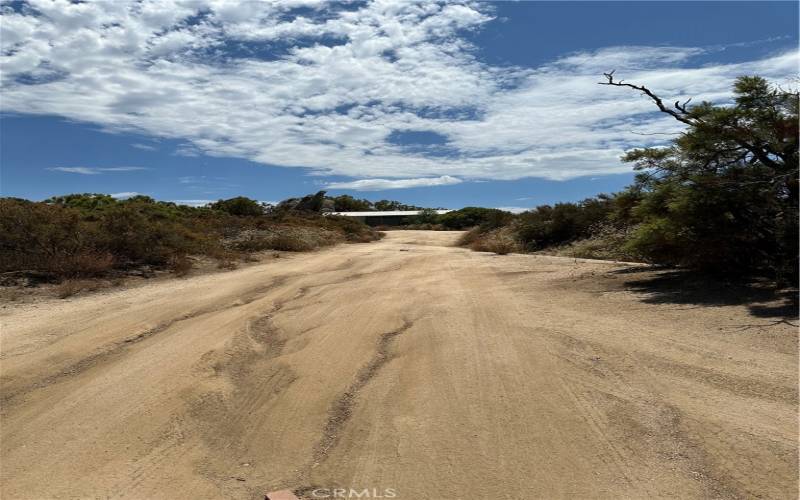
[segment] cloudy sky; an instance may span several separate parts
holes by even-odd
[[[368,2],[181,0],[100,1],[31,0],[0,2],[0,84],[1,194],[36,199],[71,192],[103,192],[125,197],[138,192],[162,199],[192,202],[243,195],[262,200],[276,200],[319,190],[454,208],[467,205],[526,207],[617,190],[631,181],[630,167],[618,161],[625,149],[659,143],[681,130],[678,124],[654,112],[651,101],[627,89],[598,86],[603,71],[613,69],[626,80],[645,84],[667,99],[727,102],[734,77],[757,73],[780,83],[798,76],[797,2],[559,2],[442,3],[387,0]]]

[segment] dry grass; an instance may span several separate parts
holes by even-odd
[[[69,279],[55,286],[53,290],[55,295],[60,299],[64,299],[78,294],[82,292],[92,292],[104,288],[104,283],[98,280],[80,279]]]
[[[191,259],[184,255],[176,255],[171,258],[168,265],[170,270],[177,276],[182,277],[188,275],[193,267],[193,263]]]
[[[604,260],[629,261],[633,262],[642,261],[641,256],[629,251],[626,245],[632,228],[616,228],[612,226],[604,226],[596,229],[591,237],[547,250],[543,253],[560,256]]]
[[[113,268],[115,261],[113,256],[109,252],[91,251],[84,251],[66,257],[60,260],[61,268],[61,273],[65,275],[72,275],[76,277],[94,277],[103,275]]]
[[[473,250],[478,251],[492,252],[499,255],[505,255],[511,253],[520,251],[520,246],[513,237],[507,228],[501,228],[483,234],[478,236],[472,235],[468,232],[462,237],[462,241],[465,239],[472,241],[467,245]]]
[[[219,260],[217,266],[218,269],[230,270],[234,270],[238,268],[238,265],[236,261],[229,259],[222,259],[224,260]]]
[[[0,288],[0,302],[13,302],[19,300],[23,295],[18,287],[11,287],[5,288]]]
[[[345,238],[340,233],[323,228],[315,227],[276,227],[265,230],[246,231],[239,235],[229,243],[230,248],[243,252],[254,252],[267,250],[290,251],[296,252],[311,251],[338,243],[343,242]]]
[[[298,252],[315,250],[321,246],[317,238],[300,235],[293,232],[293,234],[280,234],[271,240],[270,245],[271,249],[282,251],[294,251]]]
[[[469,247],[474,243],[481,237],[483,233],[479,227],[475,227],[460,236],[455,246]]]

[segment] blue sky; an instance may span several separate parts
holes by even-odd
[[[796,2],[573,2],[432,3],[364,2],[328,4],[312,1],[290,4],[158,1],[128,4],[122,1],[75,4],[47,0],[1,3],[0,194],[36,199],[73,192],[134,193],[195,204],[240,195],[270,202],[327,188],[330,193],[454,208],[469,205],[524,208],[619,190],[632,180],[630,168],[617,160],[627,148],[659,144],[666,136],[640,133],[678,133],[681,125],[655,113],[647,100],[623,89],[596,86],[602,71],[613,69],[627,80],[646,84],[666,98],[727,102],[732,79],[741,74],[761,74],[780,83],[798,75],[798,7]]]

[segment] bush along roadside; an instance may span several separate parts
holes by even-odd
[[[359,222],[339,217],[323,217],[318,213],[300,210],[280,212],[243,197],[220,201],[205,207],[198,208],[157,201],[143,195],[121,201],[100,193],[59,196],[42,202],[0,197],[0,285],[18,282],[56,282],[118,276],[144,269],[168,270],[181,276],[192,268],[192,257],[206,257],[217,260],[221,267],[233,267],[236,261],[247,260],[252,253],[264,251],[308,251],[342,242],[369,242],[379,238],[381,234]]]
[[[734,84],[734,102],[729,107],[703,103],[693,106],[678,102],[672,110],[645,87],[614,81],[613,72],[606,75],[608,85],[634,88],[651,97],[661,111],[683,123],[686,127],[679,137],[660,146],[631,150],[623,157],[638,173],[634,184],[614,195],[602,195],[579,202],[543,206],[509,218],[502,226],[521,249],[592,258],[632,260],[685,268],[729,278],[766,278],[780,285],[796,285],[798,281],[798,111],[800,100],[797,90],[785,90],[755,76],[740,77]],[[478,249],[489,249],[498,238],[496,226],[482,222],[462,239],[462,244]]]

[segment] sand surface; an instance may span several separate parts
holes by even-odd
[[[654,273],[629,265],[530,255],[499,256],[452,247],[459,232],[392,231],[379,243],[349,245],[277,259],[236,271],[161,282],[100,294],[0,308],[0,466],[2,499],[31,498],[230,499],[264,498],[266,492],[289,488],[311,497],[336,488],[369,489],[373,498],[390,490],[399,499],[655,498],[797,498],[797,327],[769,312],[777,305],[714,300],[673,287],[665,291]]]

